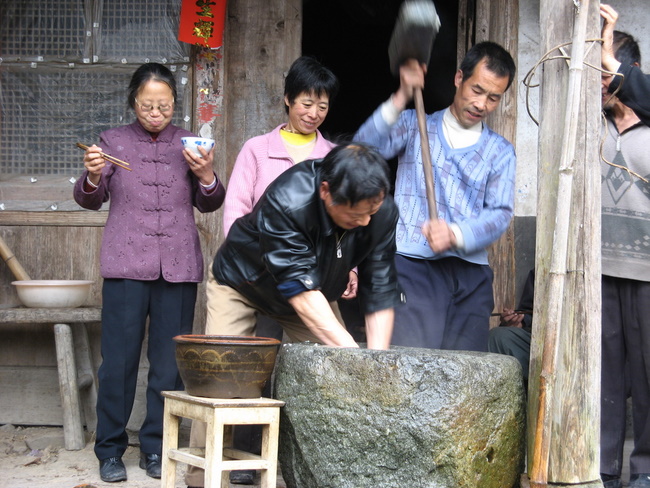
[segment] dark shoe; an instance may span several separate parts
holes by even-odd
[[[601,474],[601,479],[603,483],[603,487],[606,488],[622,488],[622,482],[619,476],[611,475]]]
[[[253,470],[239,470],[235,471],[230,471],[230,483],[234,484],[247,485],[253,485],[255,481],[256,472]]]
[[[125,466],[120,457],[112,457],[100,461],[100,477],[103,482],[119,482],[127,480],[127,475]]]
[[[638,474],[632,474],[630,478],[629,488],[650,488],[650,473],[642,473]]]
[[[161,477],[161,456],[158,454],[151,454],[141,453],[139,465],[140,469],[145,469],[147,476],[158,479],[162,478]]]

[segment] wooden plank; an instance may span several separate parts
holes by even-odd
[[[101,319],[101,308],[97,307],[82,307],[78,308],[20,308],[4,309],[0,310],[0,324],[14,323],[18,324],[47,323],[51,324],[62,323],[99,322]]]
[[[0,224],[6,226],[62,226],[69,227],[73,226],[80,227],[104,227],[108,215],[108,211],[39,211],[17,210],[5,210],[0,213]]]

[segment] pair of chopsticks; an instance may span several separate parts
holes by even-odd
[[[530,310],[514,310],[513,313],[517,314],[521,314],[532,315],[534,311]],[[502,315],[502,313],[496,312],[494,313],[492,313],[491,316],[498,316]]]
[[[133,170],[127,166],[131,166],[129,163],[102,152],[100,152],[100,155],[109,162],[129,171]],[[88,150],[89,146],[76,142],[76,146],[84,150]]]

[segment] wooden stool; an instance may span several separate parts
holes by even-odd
[[[261,470],[261,488],[275,488],[277,479],[277,465],[280,407],[284,405],[283,401],[266,398],[238,399],[225,399],[196,397],[180,391],[162,391],[165,398],[162,458],[162,488],[174,488],[176,476],[176,465],[178,461],[204,469],[205,473],[205,488],[229,488],[229,470]],[[259,424],[263,426],[261,456],[224,446],[224,436],[229,444],[232,438],[232,425]],[[206,422],[206,448],[178,448],[178,438],[180,418],[187,418]]]

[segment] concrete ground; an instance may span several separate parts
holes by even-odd
[[[137,436],[130,434],[130,444],[123,458],[127,471],[127,481],[116,483],[104,483],[99,478],[99,464],[93,452],[94,439],[90,438],[84,449],[76,451],[68,451],[64,449],[63,429],[59,427],[16,427],[9,425],[2,425],[0,431],[0,488],[160,488],[161,484],[160,480],[147,477],[145,471],[139,468],[139,447],[137,443]],[[175,488],[185,488],[184,477],[186,466],[179,462],[177,472]],[[181,431],[180,445],[187,439],[189,430]],[[277,481],[277,488],[287,488],[280,474]],[[231,485],[231,488],[243,488],[243,485]],[[259,487],[259,483],[251,488]]]
[[[123,459],[127,468],[128,481],[120,483],[104,483],[99,479],[98,462],[93,451],[93,439],[89,439],[85,448],[78,451],[65,451],[62,427],[32,427],[24,428],[5,425],[0,428],[0,488],[160,488],[161,481],[147,477],[144,471],[138,467],[139,451],[137,436],[133,435],[128,449]],[[183,477],[186,467],[179,463],[175,488],[185,488]],[[626,439],[624,451],[624,459],[628,460],[633,444],[632,439]],[[629,464],[624,462],[623,475],[624,487],[629,479]],[[185,425],[181,430],[181,444],[187,439],[188,429]],[[277,480],[277,488],[287,488],[280,473]],[[520,488],[529,488],[527,476],[523,474]],[[242,488],[243,485],[231,485],[230,488]],[[258,483],[251,488],[260,488]]]

